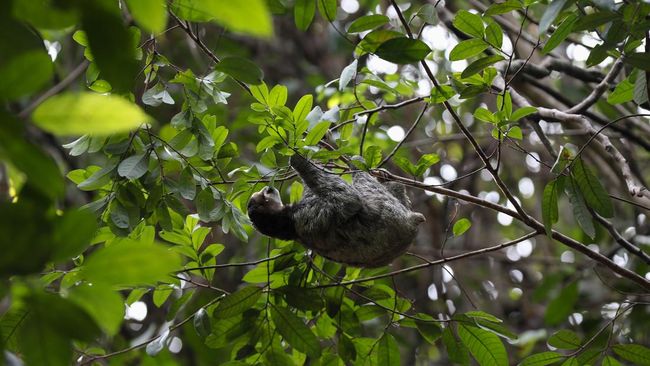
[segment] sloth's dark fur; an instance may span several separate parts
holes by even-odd
[[[402,185],[395,183],[381,183],[366,172],[358,172],[353,174],[353,183],[349,184],[337,175],[326,172],[321,168],[299,155],[293,155],[289,164],[299,173],[305,185],[302,201],[294,204],[283,205],[278,191],[271,187],[266,187],[252,196],[248,204],[248,214],[255,227],[263,234],[285,240],[297,240],[316,253],[334,261],[358,267],[374,267],[386,265],[405,252],[416,235],[419,224],[425,221],[424,215],[410,210],[410,202]]]

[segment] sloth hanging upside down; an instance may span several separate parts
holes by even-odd
[[[253,194],[248,204],[248,214],[255,228],[265,235],[284,240],[296,240],[323,257],[338,262],[358,267],[376,267],[386,265],[405,252],[417,234],[418,225],[426,220],[423,215],[410,210],[410,202],[402,185],[393,182],[381,183],[365,171],[353,173],[353,183],[349,184],[337,175],[326,172],[320,167],[296,153],[291,157],[290,164],[299,174],[305,185],[303,197],[299,203],[283,205],[278,190],[269,186]]]

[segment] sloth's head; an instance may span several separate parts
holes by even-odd
[[[267,186],[252,195],[248,203],[248,214],[255,228],[263,234],[273,237],[285,240],[294,239],[296,235],[290,208],[291,205],[287,206],[283,205],[280,195],[278,190],[270,186]]]
[[[280,195],[278,190],[270,186],[268,186],[263,188],[259,191],[253,194],[250,199],[248,205],[248,211],[250,212],[252,208],[256,210],[273,211],[278,211],[282,210],[283,206]]]

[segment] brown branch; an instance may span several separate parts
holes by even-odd
[[[457,255],[436,260],[402,269],[384,274],[337,283],[332,283],[311,287],[312,288],[323,288],[341,286],[345,286],[372,281],[411,272],[424,268],[436,265],[448,263],[462,259],[476,256],[508,247],[541,234],[544,232],[542,231],[534,231],[516,239],[497,245],[472,251]]]
[[[377,167],[380,168],[385,164],[392,158],[416,127],[424,115],[424,114],[428,108],[428,105],[425,105],[423,108],[402,139],[384,159],[380,163]]]
[[[623,55],[619,58],[618,58],[606,76],[592,91],[584,100],[577,104],[573,107],[565,111],[565,112],[570,114],[583,112],[596,103],[601,96],[607,91],[614,80],[623,68]]]

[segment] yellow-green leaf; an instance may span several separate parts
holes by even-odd
[[[136,105],[123,98],[112,95],[103,95],[86,92],[84,93],[65,93],[54,96],[48,99],[35,110],[32,116],[34,123],[45,130],[61,136],[72,135],[105,135],[124,132],[134,129],[144,123],[153,120]]]

